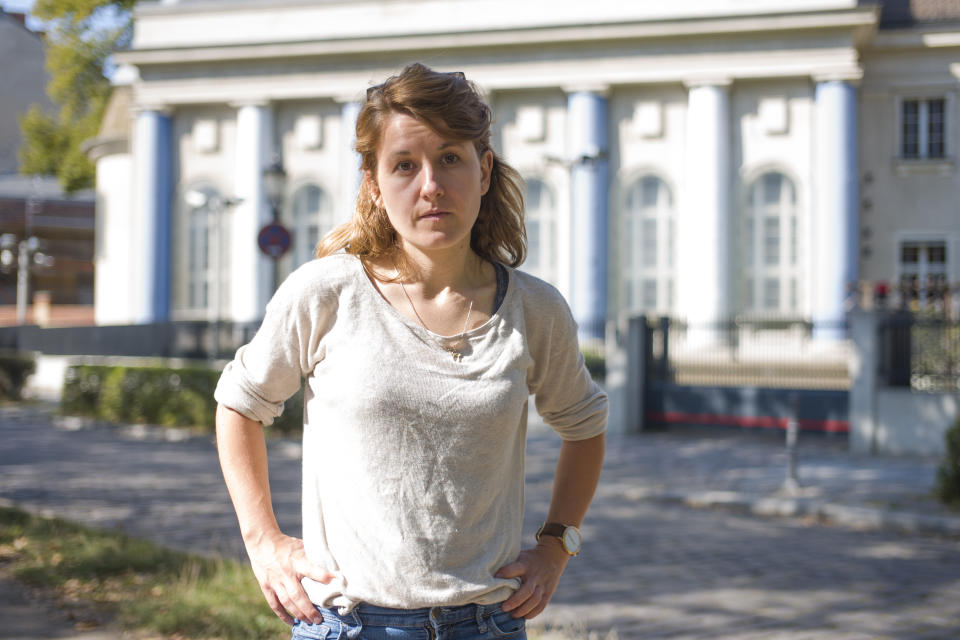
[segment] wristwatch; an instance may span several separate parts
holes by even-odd
[[[546,522],[537,531],[536,538],[538,542],[543,535],[555,537],[559,539],[563,548],[570,556],[577,556],[581,549],[582,537],[580,530],[576,526],[557,523]]]

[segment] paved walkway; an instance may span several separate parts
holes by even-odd
[[[799,491],[783,491],[787,462],[781,438],[766,432],[676,430],[610,438],[604,476],[585,528],[585,552],[571,562],[556,596],[539,623],[563,629],[568,637],[671,638],[953,638],[960,637],[960,515],[940,507],[931,497],[938,460],[850,457],[841,438],[801,435],[798,453]],[[118,429],[68,420],[53,421],[42,409],[0,406],[0,497],[32,510],[49,512],[99,526],[114,527],[182,549],[244,556],[210,437],[173,438],[167,430]],[[545,513],[558,442],[541,424],[533,422],[528,443],[526,537],[530,539]],[[295,533],[299,516],[299,445],[276,440],[270,444],[272,489],[281,526]],[[0,608],[4,620],[13,613]]]

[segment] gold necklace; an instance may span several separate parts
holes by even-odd
[[[439,345],[446,351],[451,354],[454,362],[462,362],[462,354],[460,349],[463,344],[473,305],[473,301],[471,298],[463,328],[459,335],[456,342],[449,346]],[[426,324],[418,312],[404,285],[403,281],[399,279],[399,271],[396,267],[398,281],[405,296],[419,322],[424,329],[430,331]]]

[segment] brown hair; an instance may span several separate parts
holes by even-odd
[[[389,78],[382,84],[370,87],[356,122],[356,149],[362,159],[361,169],[369,174],[360,187],[352,219],[334,229],[323,238],[316,249],[317,257],[324,257],[342,249],[364,260],[391,257],[403,275],[410,275],[410,267],[399,250],[396,234],[384,210],[376,205],[370,176],[376,176],[377,154],[387,120],[394,113],[406,114],[428,125],[442,136],[454,141],[472,141],[479,156],[489,150],[494,155],[489,188],[482,197],[478,217],[472,229],[470,243],[472,250],[482,258],[518,267],[526,257],[526,236],[523,215],[523,182],[518,172],[503,161],[490,146],[491,111],[476,88],[461,72],[441,73],[416,62],[404,68],[400,74]]]

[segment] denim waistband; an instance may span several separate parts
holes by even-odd
[[[413,627],[421,627],[432,624],[437,626],[450,625],[471,619],[479,621],[502,611],[500,603],[486,605],[476,604],[470,604],[458,606],[446,606],[428,607],[413,609],[395,609],[360,603],[349,614],[339,616],[344,619],[359,618],[357,622],[374,626]]]

